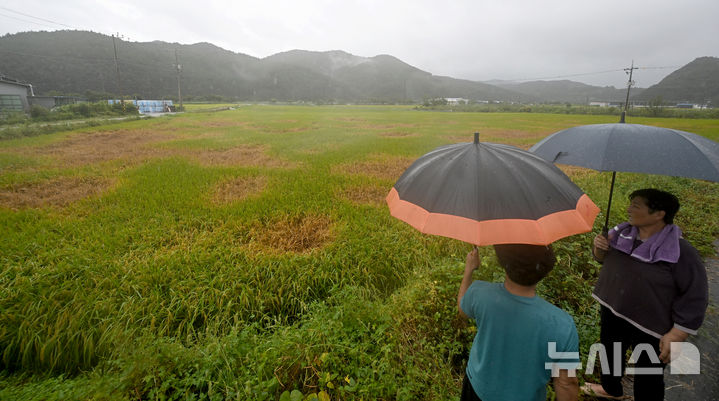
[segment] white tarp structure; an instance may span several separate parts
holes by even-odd
[[[174,108],[173,105],[172,100],[127,100],[124,102],[132,103],[138,108],[139,112],[143,114],[148,113],[160,113],[172,111],[170,110]],[[120,100],[115,99],[111,100],[108,100],[109,104],[113,104],[120,103]]]

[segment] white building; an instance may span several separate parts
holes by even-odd
[[[446,99],[448,105],[452,105],[467,104],[469,103],[469,100],[464,98],[445,98],[445,101]]]

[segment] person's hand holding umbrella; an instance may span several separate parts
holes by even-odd
[[[464,318],[469,318],[462,310],[460,306],[461,301],[464,295],[471,284],[473,280],[472,277],[473,272],[479,268],[481,261],[477,247],[475,246],[467,255],[463,277],[458,294],[457,299],[457,304],[460,315]]]
[[[609,241],[610,239],[608,235],[602,233],[594,237],[593,243],[593,254],[596,261],[601,262],[603,261],[606,254],[609,250]]]

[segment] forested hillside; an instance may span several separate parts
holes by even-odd
[[[587,104],[592,101],[615,102],[624,102],[626,98],[626,88],[616,88],[612,86],[604,87],[593,86],[568,80],[555,80],[553,81],[535,81],[518,83],[514,82],[497,82],[497,86],[522,93],[531,98],[539,98],[546,102],[566,102],[576,104]],[[632,88],[631,93],[636,94],[640,93],[645,89],[639,88]]]
[[[355,56],[341,51],[325,52],[291,51],[261,59],[228,51],[207,43],[184,45],[156,41],[148,43],[127,42],[97,33],[74,31],[28,32],[0,37],[0,73],[32,83],[39,95],[53,92],[82,94],[88,91],[116,93],[144,98],[174,97],[177,93],[177,72],[175,68],[175,50],[182,68],[181,77],[183,95],[192,96],[221,96],[235,100],[379,101],[384,102],[420,101],[431,97],[461,97],[486,100],[518,100],[522,95],[483,83],[436,76],[413,67],[391,56],[384,55],[368,58]],[[113,46],[117,49],[118,79]]]
[[[390,55],[360,57],[339,50],[323,52],[295,50],[280,53],[261,59],[248,55],[229,51],[208,43],[186,45],[156,41],[143,43],[126,41],[97,33],[81,31],[57,31],[53,32],[26,32],[0,37],[0,74],[31,83],[39,96],[49,94],[111,96],[121,95],[139,98],[177,98],[177,82],[176,53],[181,67],[181,88],[184,97],[252,101],[374,102],[404,103],[442,97],[466,98],[473,101],[552,102],[583,104],[593,101],[624,101],[626,88],[598,87],[566,80],[538,81],[521,83],[497,81],[487,83],[437,76],[414,67]],[[632,99],[645,101],[660,98],[669,103],[682,101],[719,104],[719,58],[703,56],[676,71],[650,89],[632,88]]]
[[[666,102],[674,103],[681,102],[689,102],[699,104],[709,104],[714,107],[719,106],[719,57],[700,57],[683,67],[670,74],[657,84],[649,88],[644,92],[636,97],[637,99],[650,100],[660,98]]]

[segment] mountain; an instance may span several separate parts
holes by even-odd
[[[670,74],[661,81],[632,98],[647,101],[660,97],[666,102],[670,103],[687,102],[706,105],[709,101],[713,107],[719,106],[719,58],[713,57],[700,57]]]
[[[541,99],[545,102],[556,102],[578,104],[587,104],[592,101],[615,102],[624,102],[626,99],[626,89],[618,89],[612,86],[602,87],[592,86],[577,82],[566,80],[540,81],[522,82],[493,80],[486,82],[500,87],[518,92],[530,97]],[[645,89],[639,88],[631,88],[631,95],[640,93]]]
[[[81,31],[56,31],[52,32],[27,32],[2,36],[0,40],[0,73],[33,84],[36,94],[98,92],[120,93],[146,98],[174,97],[177,93],[176,51],[179,58],[183,96],[197,96],[218,95],[238,100],[374,101],[387,102],[419,101],[436,97],[462,97],[471,99],[513,101],[522,98],[520,94],[483,83],[433,75],[409,65],[392,56],[358,57],[342,51],[318,52],[295,50],[274,55],[262,59],[225,50],[208,43],[185,45],[157,41],[147,43],[129,42],[97,33]]]
[[[158,41],[142,43],[125,41],[102,34],[84,31],[56,31],[8,34],[0,38],[0,74],[31,83],[37,95],[56,93],[64,94],[119,93],[144,99],[173,98],[177,95],[176,54],[181,65],[182,96],[220,96],[235,100],[256,101],[276,100],[287,101],[391,102],[420,102],[426,98],[453,97],[475,100],[533,102],[554,102],[584,104],[593,101],[624,101],[627,89],[621,88],[592,86],[567,80],[523,82],[499,81],[480,82],[433,75],[412,66],[392,56],[359,57],[339,50],[320,52],[294,50],[276,54],[262,59],[226,50],[209,43],[186,45]],[[660,96],[666,101],[719,104],[719,58],[703,56],[676,71],[649,89],[632,88],[631,99],[647,101]]]
[[[263,59],[264,67],[271,71],[276,70],[280,65],[291,66],[321,73],[325,78],[325,85],[332,98],[355,100],[418,101],[428,98],[445,97],[458,97],[479,100],[520,100],[519,94],[479,82],[436,76],[407,64],[390,55],[380,55],[369,58],[355,56],[341,51],[319,52],[295,50],[281,53]]]
[[[30,32],[3,36],[0,40],[0,73],[31,83],[34,87],[36,94],[46,94],[52,91],[64,93],[82,93],[89,91],[120,93],[114,57],[115,47],[117,52],[120,82],[123,94],[138,94],[147,98],[166,96],[177,93],[177,85],[174,50],[181,47],[184,80],[183,85],[186,92],[207,94],[216,91],[247,96],[248,91],[245,84],[248,79],[242,73],[247,70],[253,71],[259,60],[253,57],[227,51],[205,42],[186,46],[161,42],[139,43],[128,42],[96,33],[77,31],[59,31],[55,32]]]

